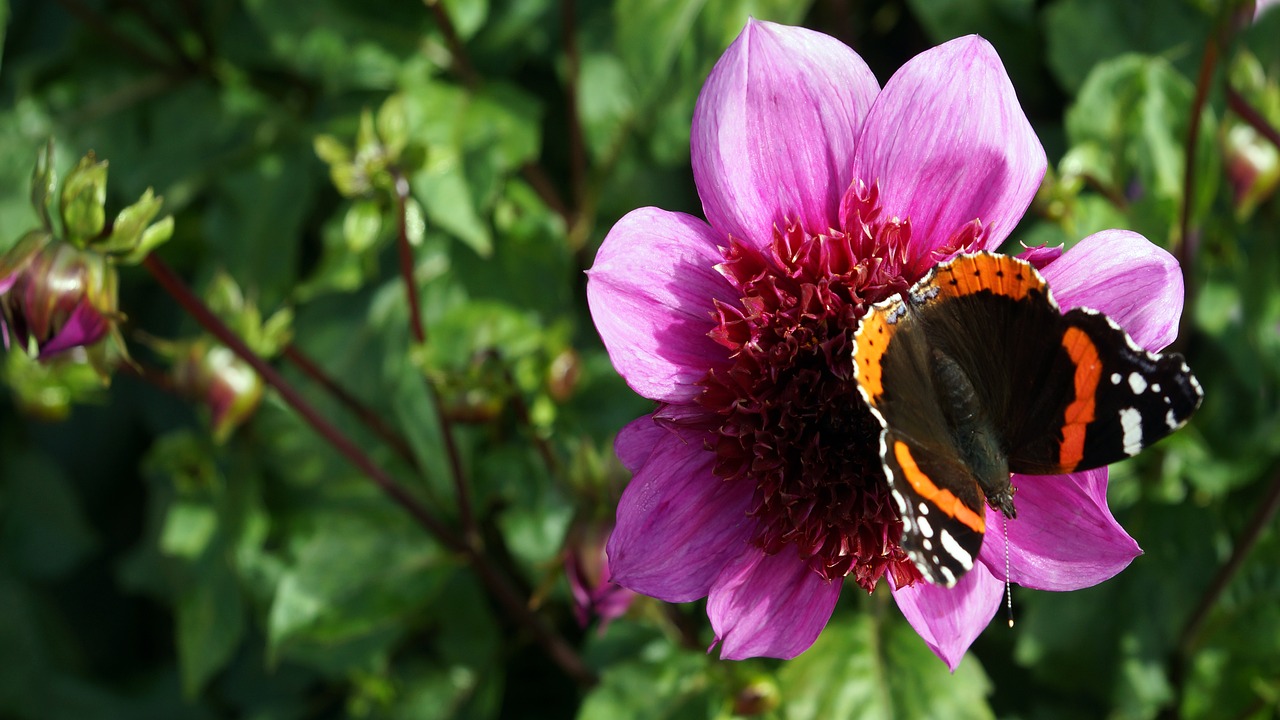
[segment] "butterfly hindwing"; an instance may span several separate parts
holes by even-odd
[[[980,550],[985,529],[985,502],[976,482],[969,476],[966,468],[921,446],[915,446],[890,431],[884,436],[887,443],[884,459],[892,495],[903,522],[902,546],[915,565],[932,584],[950,587],[972,567]]]

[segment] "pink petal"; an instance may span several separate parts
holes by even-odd
[[[714,299],[736,304],[737,292],[714,268],[723,260],[710,227],[692,216],[643,207],[624,216],[608,233],[588,274],[587,296],[592,317],[616,369],[636,392],[648,398],[671,402],[688,402],[700,392],[695,383],[705,377],[709,368],[727,366],[727,351],[706,335],[716,325],[712,317]]]
[[[1035,247],[1025,247],[1023,251],[1017,255],[1018,258],[1028,262],[1038,270],[1042,269],[1062,256],[1064,250],[1062,245],[1054,246],[1043,245]]]
[[[703,87],[694,112],[691,140],[693,173],[706,216],[715,230],[762,246],[771,240],[774,226],[797,220],[811,233],[825,233],[836,224],[840,197],[852,179],[851,163],[860,129],[880,86],[857,53],[830,36],[808,30],[749,19],[745,29],[720,58]]]
[[[840,593],[841,583],[826,580],[813,571],[795,552],[788,549],[770,556],[758,548],[752,547],[724,569],[708,596],[707,611],[718,642],[722,643],[721,658],[737,660],[753,657],[793,658],[811,646],[829,620]]]
[[[968,648],[989,623],[999,606],[1004,589],[1003,582],[995,578],[987,567],[979,562],[951,588],[938,587],[922,580],[906,588],[893,588],[893,595],[903,615],[935,654],[945,662],[952,671],[956,669]]]
[[[614,445],[615,453],[625,468],[634,476],[646,462],[662,437],[671,432],[656,423],[652,415],[645,415],[624,426],[617,434]]]
[[[1143,551],[1115,520],[1106,503],[1107,469],[1101,468],[1068,475],[1040,476],[1015,475],[1017,518],[1007,522],[1009,553],[1009,579],[1018,585],[1041,590],[1066,591],[1089,587],[1111,578],[1125,568]],[[979,556],[998,580],[1005,579],[1005,556],[1004,519],[998,512],[988,509],[988,529]]]
[[[1020,220],[1038,188],[1046,168],[1045,153],[1023,111],[998,55],[988,42],[977,36],[966,36],[931,49],[908,61],[888,82],[868,115],[854,162],[855,175],[869,185],[879,182],[883,217],[909,218],[916,254],[940,247],[967,223],[977,218],[988,229],[982,248],[996,249]]]
[[[628,425],[624,443],[646,436],[654,439],[653,451],[625,489],[618,505],[616,526],[607,544],[608,561],[613,581],[633,590],[670,602],[684,602],[706,596],[726,563],[746,551],[754,524],[747,516],[754,489],[740,483],[729,482],[714,475],[715,453],[684,442],[679,436],[659,427],[658,433]]]
[[[1105,313],[1127,331],[1137,344],[1153,352],[1164,348],[1176,338],[1184,299],[1183,280],[1177,260],[1166,251],[1153,244],[1137,233],[1125,230],[1106,230],[1086,237],[1057,260],[1041,270],[1062,310],[1083,306]]]
[[[86,300],[81,300],[76,306],[68,320],[57,334],[41,347],[39,359],[44,360],[66,350],[77,347],[90,345],[102,338],[108,332],[109,324],[106,318],[94,308],[92,304]]]

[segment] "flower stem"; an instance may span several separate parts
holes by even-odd
[[[1257,507],[1245,530],[1235,544],[1229,558],[1219,570],[1180,634],[1179,651],[1184,658],[1189,657],[1199,639],[1210,613],[1246,559],[1280,509],[1280,470],[1271,477],[1270,485],[1264,497],[1258,502]]]
[[[1237,91],[1231,86],[1227,84],[1226,93],[1228,107],[1257,132],[1268,140],[1280,150],[1280,131],[1270,124],[1264,116],[1257,110]]]
[[[1172,699],[1162,710],[1159,717],[1164,718],[1182,717],[1180,712],[1186,687],[1186,673],[1194,652],[1201,639],[1201,635],[1212,611],[1280,509],[1280,469],[1272,475],[1269,489],[1259,503],[1245,530],[1235,544],[1229,557],[1215,575],[1197,606],[1184,626],[1173,654],[1170,659],[1168,674],[1173,693]]]
[[[469,547],[458,536],[405,489],[377,465],[350,439],[324,417],[273,367],[255,353],[189,289],[170,267],[152,253],[142,263],[165,290],[207,331],[249,365],[322,437],[372,480],[388,496],[412,515],[415,519],[444,545],[455,552],[466,553]]]
[[[1184,270],[1188,266],[1190,247],[1194,244],[1189,241],[1192,220],[1191,216],[1196,188],[1196,159],[1203,112],[1219,55],[1219,35],[1216,29],[1207,37],[1197,78],[1193,100],[1191,105],[1185,153],[1183,185],[1183,198],[1179,220],[1179,249]]]
[[[511,582],[492,565],[477,543],[457,535],[362,451],[357,445],[326,419],[270,365],[255,353],[194,294],[167,264],[152,253],[142,263],[163,288],[206,330],[252,367],[309,425],[369,478],[445,547],[463,557],[475,571],[492,596],[516,624],[526,628],[548,655],[573,680],[583,686],[593,685],[597,679],[571,646],[529,608]]]
[[[392,165],[389,169],[394,181],[398,221],[398,246],[401,275],[409,307],[410,329],[416,345],[422,345],[428,340],[421,314],[419,297],[414,272],[415,265],[407,227],[407,208],[411,193],[410,183],[399,167]],[[452,423],[446,413],[435,385],[429,378],[424,378],[439,425],[459,506],[459,515],[469,544],[480,543],[482,539],[475,517],[469,486],[454,433]]]
[[[459,35],[448,13],[439,0],[426,0],[426,4],[443,35],[453,61],[454,69],[458,75],[469,88],[474,88],[479,84],[480,80],[466,52]]]
[[[380,415],[357,398],[322,369],[318,364],[295,345],[290,344],[283,350],[283,357],[291,362],[303,373],[319,385],[364,423],[390,446],[408,465],[416,470],[420,469],[418,461],[406,439],[387,424]]]
[[[569,146],[569,165],[572,201],[575,209],[574,226],[582,222],[582,210],[585,204],[587,163],[584,138],[579,115],[578,87],[579,81],[580,58],[576,42],[576,17],[574,0],[561,0],[562,43],[566,61],[566,85],[565,90],[567,125]],[[571,234],[576,233],[576,228],[571,228]]]

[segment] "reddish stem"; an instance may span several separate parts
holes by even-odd
[[[1228,107],[1234,112],[1248,125],[1278,148],[1280,148],[1280,131],[1270,124],[1264,116],[1257,110],[1238,92],[1232,86],[1228,85],[1226,91]]]
[[[389,169],[394,182],[398,221],[398,250],[401,274],[409,307],[410,329],[416,344],[421,345],[428,339],[420,308],[420,302],[414,275],[415,265],[407,227],[407,208],[411,193],[410,185],[400,168],[393,165]],[[426,384],[440,429],[459,506],[459,514],[468,543],[479,543],[481,538],[476,521],[469,487],[450,419],[445,411],[435,384],[426,378]]]
[[[283,357],[293,363],[300,371],[322,387],[382,439],[411,467],[419,469],[418,461],[406,439],[388,425],[378,413],[357,398],[343,387],[300,349],[296,345],[290,344],[283,351]]]
[[[583,686],[594,685],[597,679],[571,646],[530,609],[512,583],[493,566],[476,545],[457,535],[439,520],[409,492],[378,466],[352,441],[321,415],[270,365],[255,353],[208,308],[162,260],[152,253],[142,263],[165,290],[206,330],[252,367],[313,429],[367,476],[386,494],[447,548],[467,560],[491,594],[516,623],[528,629],[534,638],[567,675]]]
[[[255,353],[185,285],[172,269],[152,253],[142,262],[160,285],[207,331],[249,365],[322,437],[366,475],[444,545],[455,552],[470,554],[469,546],[437,518],[411,494],[378,466],[351,440],[317,411],[277,370]]]

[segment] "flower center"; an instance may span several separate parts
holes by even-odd
[[[741,292],[740,307],[717,302],[712,337],[731,351],[732,366],[706,374],[699,402],[717,415],[720,424],[711,444],[717,454],[716,474],[730,481],[751,483],[755,491],[751,515],[757,521],[756,545],[772,554],[792,545],[818,574],[832,581],[848,575],[869,592],[888,569],[900,587],[921,577],[899,545],[902,525],[891,499],[879,453],[880,426],[857,394],[852,362],[853,336],[869,305],[905,290],[933,265],[977,244],[984,234],[977,220],[964,226],[945,245],[931,252],[912,251],[910,220],[881,218],[877,187],[854,182],[841,205],[841,229],[814,236],[795,224],[775,230],[770,246],[757,249],[732,237],[719,269]]]

